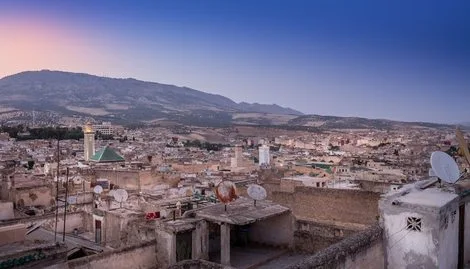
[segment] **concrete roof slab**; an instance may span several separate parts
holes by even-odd
[[[244,225],[268,218],[283,214],[291,210],[288,208],[267,200],[257,202],[256,206],[254,206],[254,200],[241,197],[228,205],[226,212],[224,204],[220,204],[203,209],[196,212],[196,216],[207,220],[208,221],[222,223],[227,223],[235,225]]]

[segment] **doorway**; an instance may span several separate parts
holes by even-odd
[[[458,267],[459,269],[463,269],[464,267],[464,256],[465,226],[465,203],[464,203],[459,206],[459,228],[458,255]]]
[[[101,243],[101,230],[102,224],[101,226],[102,222],[99,220],[95,220],[95,243]]]
[[[176,260],[177,262],[185,260],[189,260],[192,259],[192,231],[181,233],[180,233],[176,235]]]

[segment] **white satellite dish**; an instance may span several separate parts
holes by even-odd
[[[436,173],[434,171],[431,167],[429,170],[429,177],[437,177]]]
[[[100,194],[104,191],[103,190],[102,186],[98,185],[96,185],[93,190],[95,192],[93,193]]]
[[[110,190],[108,194],[109,196],[113,196],[114,197],[115,190]]]
[[[445,153],[440,151],[436,151],[431,154],[431,160],[430,158],[432,169],[438,178],[444,181],[452,184],[456,182],[460,177],[460,172],[456,162],[452,157]]]
[[[69,196],[67,199],[67,203],[72,205],[73,204],[77,204],[77,196]]]
[[[125,202],[128,198],[128,194],[126,190],[122,189],[116,189],[113,195],[116,201],[120,203]]]
[[[262,200],[266,199],[267,195],[267,193],[265,189],[261,186],[256,184],[253,184],[248,187],[247,192],[250,197],[255,200]]]

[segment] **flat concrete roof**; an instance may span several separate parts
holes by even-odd
[[[398,200],[403,203],[411,205],[416,205],[430,207],[440,208],[452,201],[459,196],[454,193],[446,192],[439,188],[429,188],[421,191],[414,191],[410,193],[400,197]]]
[[[231,203],[227,204],[227,211],[225,211],[224,204],[219,204],[207,207],[195,212],[196,216],[212,222],[233,224],[234,225],[244,225],[268,218],[280,215],[290,211],[290,209],[288,208],[267,200],[257,201],[255,208],[253,199],[241,197]]]
[[[167,231],[170,231],[176,233],[184,232],[195,228],[195,223],[196,223],[202,219],[187,218],[183,218],[183,219],[180,218],[173,221],[174,220],[167,220],[164,222],[164,226]]]

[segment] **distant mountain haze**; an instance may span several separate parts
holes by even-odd
[[[271,105],[245,102],[237,103],[226,97],[220,95],[207,93],[189,88],[151,82],[140,81],[132,78],[124,79],[101,77],[88,74],[43,70],[41,71],[28,71],[5,77],[0,80],[0,108],[10,108],[25,111],[50,111],[65,115],[75,115],[122,123],[145,122],[160,120],[168,120],[190,125],[219,125],[238,124],[279,125],[312,128],[389,128],[403,124],[415,124],[384,120],[370,120],[365,118],[306,115],[294,109],[279,106],[275,104]],[[437,124],[415,123],[419,126],[430,127],[446,126]]]
[[[220,95],[212,94],[184,87],[141,81],[134,79],[121,79],[101,77],[88,74],[43,70],[41,71],[29,71],[20,73],[0,79],[0,104],[25,110],[59,110],[63,112],[73,112],[98,116],[113,115],[117,117],[124,116],[137,119],[147,119],[163,117],[167,114],[183,114],[201,110],[219,112],[253,112],[283,114],[302,115],[302,113],[296,110],[275,105],[267,105],[242,103],[238,104],[230,99]]]

